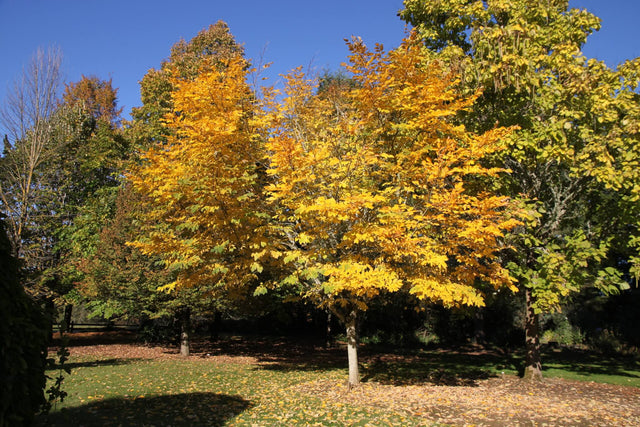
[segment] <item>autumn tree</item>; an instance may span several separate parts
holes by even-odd
[[[400,16],[415,27],[433,56],[459,70],[462,77],[459,85],[463,91],[474,92],[480,88],[484,92],[461,122],[479,131],[498,125],[519,127],[510,137],[508,148],[496,157],[497,164],[512,171],[503,181],[502,192],[520,201],[530,218],[510,236],[515,249],[509,267],[526,296],[526,378],[541,379],[538,321],[539,314],[557,310],[573,295],[586,286],[594,286],[608,294],[628,285],[621,278],[620,264],[608,261],[610,250],[617,237],[637,235],[637,218],[620,215],[620,202],[626,200],[627,213],[637,198],[638,188],[637,172],[631,172],[638,159],[638,105],[637,101],[638,61],[633,60],[611,70],[603,62],[585,58],[581,50],[589,35],[600,28],[600,20],[585,10],[569,9],[569,1],[501,0],[478,1],[462,0],[406,0]]]
[[[272,205],[276,211],[272,232],[280,239],[253,255],[258,262],[271,258],[280,260],[293,270],[279,285],[290,287],[319,306],[328,308],[346,325],[350,386],[358,385],[357,344],[357,319],[373,299],[395,292],[406,291],[423,301],[432,301],[449,307],[461,305],[481,306],[484,298],[477,285],[483,282],[496,287],[511,286],[512,279],[497,257],[504,232],[516,225],[507,198],[493,195],[480,183],[497,178],[503,170],[482,166],[481,159],[503,149],[508,130],[499,127],[477,135],[454,123],[456,114],[471,107],[476,96],[462,96],[455,88],[457,78],[437,61],[432,61],[415,40],[405,40],[399,48],[386,54],[379,45],[371,52],[359,39],[349,43],[351,54],[347,72],[354,83],[333,85],[316,95],[316,83],[297,70],[286,77],[286,86],[281,102],[272,101],[272,133],[267,143],[270,164],[267,172],[274,182],[267,187]]]
[[[65,304],[65,320],[69,324],[71,320],[72,310],[79,296],[75,285],[83,278],[77,266],[86,249],[84,235],[96,235],[100,225],[100,217],[91,222],[81,220],[94,209],[94,204],[104,202],[107,193],[113,193],[120,183],[119,175],[129,151],[129,145],[118,126],[120,111],[117,107],[117,89],[113,88],[110,81],[103,81],[95,77],[83,77],[80,81],[67,85],[59,105],[59,110],[66,112],[66,132],[60,139],[57,152],[47,166],[50,171],[47,184],[55,196],[53,204],[47,210],[52,227],[50,231],[53,247],[51,253],[53,261],[42,273],[43,278],[55,292],[58,302]]]
[[[173,94],[177,89],[179,83],[189,84],[205,73],[224,70],[229,60],[243,55],[243,48],[235,40],[226,23],[219,21],[200,32],[188,42],[181,40],[172,47],[170,57],[163,61],[159,69],[150,69],[141,82],[141,94],[143,106],[132,111],[132,120],[127,126],[127,132],[133,144],[138,147],[141,153],[146,153],[150,149],[158,149],[167,142],[169,137],[173,138],[177,127],[164,122],[166,115],[176,114]],[[223,308],[220,303],[224,301],[219,292],[215,298],[208,298],[206,289],[202,289],[203,298],[211,302],[209,311],[215,311]],[[145,211],[153,209],[152,205],[140,207],[136,216],[150,218]],[[178,302],[181,298],[181,292],[189,293],[186,288],[178,288],[171,294]],[[139,163],[140,159],[134,158],[132,163]],[[185,299],[184,304],[190,304]],[[192,307],[196,313],[197,307]],[[141,194],[143,198],[148,197]]]
[[[119,126],[121,109],[117,107],[117,88],[113,88],[111,80],[101,80],[95,76],[89,77],[83,76],[80,81],[66,85],[61,104],[65,108],[81,112],[76,125],[81,130],[77,138],[70,138],[66,141],[57,163],[58,170],[57,191],[66,201],[67,224],[73,224],[73,218],[93,203],[94,198],[100,198],[102,192],[113,192],[120,184],[124,163],[130,155],[130,144]],[[71,231],[75,233],[75,227],[71,227]],[[70,244],[71,236],[67,235]]]
[[[255,112],[257,102],[247,82],[247,62],[240,56],[236,56],[219,68],[206,60],[199,75],[191,80],[183,80],[177,72],[172,80],[174,112],[166,116],[165,122],[169,130],[166,143],[155,144],[143,154],[141,164],[133,169],[129,177],[134,187],[150,204],[144,214],[142,232],[133,244],[146,255],[159,257],[167,269],[176,275],[175,280],[162,288],[166,291],[179,293],[198,288],[204,296],[242,292],[247,283],[255,280],[259,272],[252,268],[251,250],[264,244],[264,237],[257,231],[264,221],[264,213],[258,206],[261,192],[260,171],[264,155],[261,150],[261,118]]]
[[[172,94],[175,80],[192,80],[200,74],[204,67],[217,68],[233,57],[243,54],[244,50],[235,40],[226,23],[219,21],[200,32],[188,42],[181,40],[172,46],[169,58],[163,61],[159,69],[150,69],[140,81],[142,106],[132,110],[132,125],[137,131],[140,142],[145,148],[150,141],[164,140],[169,128],[162,125],[162,118],[173,110]]]
[[[78,105],[94,119],[115,127],[119,124],[122,108],[118,108],[117,101],[117,89],[113,88],[111,79],[107,80],[102,80],[95,76],[88,77],[83,75],[80,80],[66,85],[63,95],[63,102],[68,105]]]

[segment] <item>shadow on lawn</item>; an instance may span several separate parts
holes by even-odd
[[[516,359],[492,350],[472,351],[468,349],[435,351],[411,350],[396,352],[377,347],[363,346],[359,349],[360,357],[362,380],[392,385],[427,384],[454,386],[475,386],[479,380],[495,377],[499,370],[517,371],[518,367]],[[281,339],[245,339],[232,338],[212,343],[200,343],[200,347],[196,347],[196,353],[227,356],[247,356],[256,358],[261,369],[279,371],[317,371],[341,369],[348,369],[346,346],[338,344],[327,349],[311,341],[305,342]]]
[[[36,425],[41,426],[67,426],[71,425],[92,426],[140,426],[144,425],[165,426],[222,426],[229,420],[252,406],[251,402],[237,396],[209,393],[187,393],[189,394],[168,395],[145,398],[119,399],[110,399],[97,401],[77,407],[65,408],[46,417],[42,416],[38,419]]]
[[[280,371],[307,371],[330,370],[346,367],[346,351],[341,347],[335,347],[326,348],[313,341],[295,340],[279,338],[246,338],[231,338],[214,342],[200,343],[194,346],[195,353],[200,355],[205,354],[220,356],[237,356],[252,357],[256,359],[261,369]]]
[[[136,343],[138,340],[136,332],[125,330],[114,330],[112,331],[96,331],[72,332],[65,334],[68,341],[67,346],[71,347],[75,347],[99,345],[120,344],[125,344]],[[59,334],[55,332],[51,345],[53,347],[58,347],[61,343],[61,339]]]
[[[126,365],[138,360],[129,358],[128,359],[116,358],[109,358],[111,359],[95,360],[88,361],[82,362],[66,362],[64,366],[70,369],[94,367],[107,366],[117,366]],[[60,368],[57,364],[54,368]]]
[[[640,372],[640,362],[637,358],[620,356],[612,357],[584,350],[563,348],[564,349],[546,351],[543,355],[543,368],[560,369],[587,376],[594,375],[607,375],[634,378],[640,378],[637,373],[630,373],[625,371],[631,371]]]
[[[362,380],[394,385],[405,385],[428,384],[443,386],[477,386],[478,381],[498,376],[497,372],[500,368],[512,371],[517,368],[505,356],[486,350],[479,352],[470,352],[466,350],[448,350],[446,351],[419,351],[412,354],[381,354],[370,356],[364,366]]]

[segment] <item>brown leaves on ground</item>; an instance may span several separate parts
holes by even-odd
[[[108,332],[85,332],[69,334],[69,344],[71,356],[92,357],[100,359],[181,359],[178,348],[157,344],[144,344],[139,342],[135,333],[124,331],[112,331]],[[238,355],[216,354],[207,353],[208,348],[202,348],[192,352],[195,361],[199,358],[205,358],[209,361],[249,364],[256,364],[256,358],[246,355]],[[57,335],[52,344],[60,345]]]
[[[631,426],[640,425],[640,389],[636,388],[550,378],[538,384],[528,383],[515,376],[504,376],[478,381],[475,386],[450,386],[424,385],[397,386],[374,383],[364,383],[358,388],[349,392],[345,384],[339,387],[330,382],[322,381],[299,386],[297,390],[331,401],[346,403],[362,407],[380,407],[403,414],[424,417],[425,421],[456,425],[497,426],[540,425],[602,425]]]

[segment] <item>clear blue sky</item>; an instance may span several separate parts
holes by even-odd
[[[220,19],[227,22],[237,41],[244,44],[247,56],[254,59],[261,57],[273,64],[267,75],[274,84],[278,75],[300,65],[320,71],[326,69],[337,70],[348,54],[343,40],[353,35],[361,36],[367,44],[382,43],[388,48],[396,47],[404,35],[405,25],[397,16],[397,11],[402,8],[402,0],[327,0],[323,1],[255,0],[183,0],[179,1],[99,0],[0,0],[0,102],[4,101],[6,90],[38,47],[59,46],[64,56],[63,66],[67,82],[78,81],[82,75],[95,75],[103,79],[113,78],[113,86],[119,88],[119,102],[127,116],[131,108],[140,104],[138,83],[149,68],[157,68],[169,54],[170,47],[181,38],[188,40],[204,28]],[[588,56],[604,59],[611,67],[628,58],[640,56],[640,0],[571,0],[571,7],[587,8],[603,19],[603,29],[590,39],[585,50]]]

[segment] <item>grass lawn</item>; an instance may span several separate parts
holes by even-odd
[[[85,345],[71,348],[71,374],[63,384],[68,396],[42,423],[58,426],[103,426],[132,425],[159,426],[240,425],[244,426],[297,425],[341,426],[346,425],[505,425],[531,425],[531,420],[556,424],[579,424],[585,421],[613,425],[637,425],[640,421],[640,388],[604,386],[591,383],[549,379],[541,386],[523,385],[516,375],[521,359],[492,352],[418,351],[400,355],[367,348],[361,350],[363,387],[351,392],[346,391],[346,351],[341,348],[326,350],[310,345],[290,345],[283,341],[253,343],[235,339],[199,349],[192,358],[180,358],[173,349],[151,348],[130,344]],[[604,382],[640,387],[640,365],[634,360],[601,359],[585,353],[557,352],[548,355],[546,376]],[[565,400],[574,397],[582,401]]]

